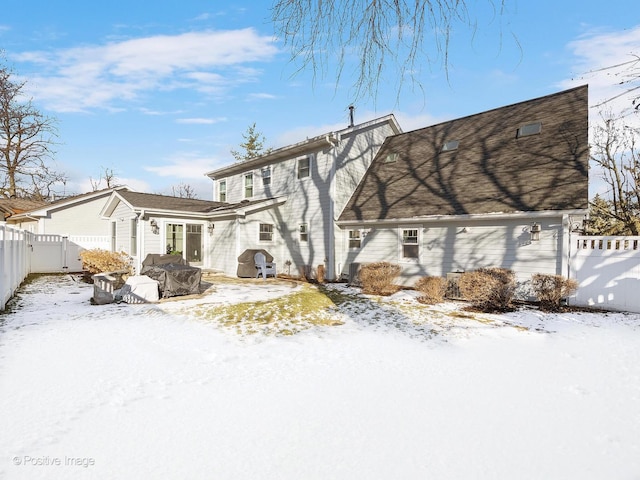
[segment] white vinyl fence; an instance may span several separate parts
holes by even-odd
[[[4,309],[6,303],[18,287],[30,272],[31,251],[30,246],[33,235],[29,232],[2,224],[0,224],[0,309]]]
[[[574,305],[635,312],[640,312],[640,236],[620,237],[578,236],[572,242],[570,253],[569,277],[578,280],[579,286],[576,296],[570,299],[570,303]]]
[[[29,273],[45,273],[78,272],[83,270],[80,255],[81,250],[97,248],[110,249],[110,240],[108,236],[72,236],[37,234],[2,224],[0,224],[0,310],[4,308],[6,303]]]

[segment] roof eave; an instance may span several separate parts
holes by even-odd
[[[408,224],[421,222],[426,223],[449,221],[471,221],[493,219],[518,219],[545,218],[576,215],[583,216],[588,214],[588,209],[572,209],[568,210],[554,210],[519,212],[503,212],[476,214],[452,215],[430,215],[398,218],[386,219],[362,220],[340,220],[335,223],[340,226],[371,224],[393,224],[406,223]]]

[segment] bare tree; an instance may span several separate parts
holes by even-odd
[[[595,107],[599,107],[609,103],[614,100],[624,96],[629,96],[631,100],[631,107],[636,110],[640,110],[640,82],[640,56],[632,53],[630,55],[631,59],[627,61],[588,72],[590,74],[598,72],[607,72],[615,81],[611,82],[623,88],[623,92],[604,100]]]
[[[342,77],[347,59],[353,56],[357,57],[358,65],[353,84],[356,99],[368,95],[376,98],[378,86],[386,69],[396,67],[392,77],[398,80],[398,95],[404,78],[409,78],[412,84],[419,86],[418,75],[422,66],[442,65],[448,75],[450,40],[456,25],[475,31],[478,22],[468,8],[469,2],[465,0],[386,0],[382,1],[360,0],[273,0],[272,17],[276,33],[292,49],[291,60],[301,63],[300,71],[310,66],[315,76],[326,73],[328,66],[336,62],[336,86]],[[482,0],[500,17],[504,12],[506,0]]]
[[[54,139],[57,135],[54,118],[44,116],[32,105],[31,100],[25,100],[22,92],[25,82],[17,82],[12,79],[13,72],[4,66],[0,66],[0,182],[3,196],[11,198],[18,197],[28,197],[40,199],[48,198],[55,190],[55,186],[66,185],[66,176],[52,169]]]
[[[624,234],[639,235],[640,228],[640,129],[632,128],[621,119],[610,113],[602,113],[603,122],[594,127],[593,134],[593,144],[591,148],[591,158],[608,188],[607,199],[596,197],[590,204],[593,218],[606,227],[607,231],[594,233]]]
[[[230,152],[237,161],[246,161],[264,154],[271,152],[272,148],[265,148],[264,143],[266,139],[262,133],[257,131],[255,122],[247,128],[247,132],[243,134],[244,142],[239,145],[244,151],[231,150]]]
[[[187,184],[181,182],[177,185],[171,187],[171,192],[172,190],[171,196],[182,198],[197,199],[197,195],[193,187]]]
[[[89,176],[90,184],[91,182],[92,191],[96,191],[105,188],[112,188],[117,185],[118,179],[113,169],[106,167],[101,167],[102,171],[98,179],[96,180]]]

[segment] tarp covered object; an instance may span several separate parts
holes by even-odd
[[[168,263],[170,264],[162,264],[143,266],[140,273],[158,281],[160,290],[163,298],[200,293],[201,270],[198,268],[180,264]]]
[[[159,292],[158,281],[151,278],[145,275],[137,275],[135,276],[130,276],[126,281],[119,294],[123,301],[127,303],[134,303],[157,302],[159,299]]]
[[[273,262],[273,256],[263,249],[247,249],[237,258],[238,262],[237,272],[237,276],[241,278],[255,278],[257,273],[254,257],[256,253],[260,252],[265,255],[267,263]]]

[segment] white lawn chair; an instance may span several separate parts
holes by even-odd
[[[257,271],[256,279],[262,275],[265,281],[268,275],[276,276],[276,264],[272,262],[266,262],[266,258],[264,254],[259,252],[254,255],[255,264]]]

